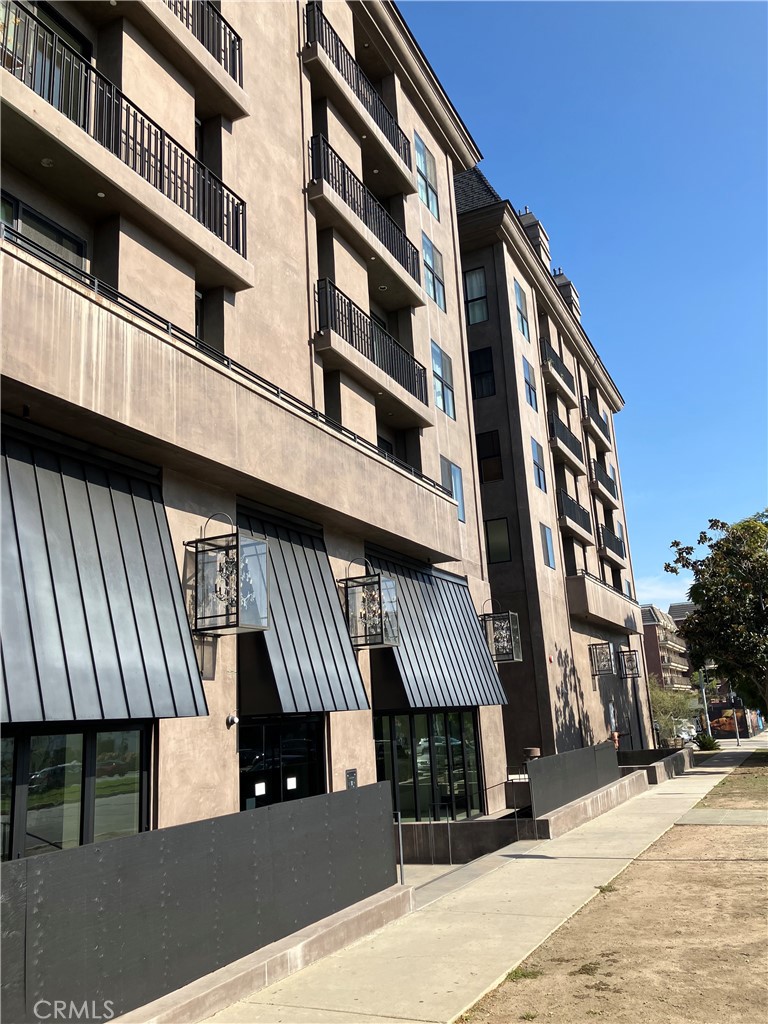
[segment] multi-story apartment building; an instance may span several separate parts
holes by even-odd
[[[453,178],[481,155],[392,3],[41,2],[6,0],[0,6],[3,141],[2,216],[4,441],[3,620],[4,707],[3,766],[3,856],[13,858],[388,779],[403,818],[468,817],[502,807],[506,764],[501,711],[504,695],[476,616],[489,597],[474,441]],[[586,609],[627,600],[586,576],[574,580]],[[364,576],[372,582],[359,601],[352,583],[347,607],[339,581]],[[625,562],[611,533],[605,563],[620,575]],[[241,550],[203,544],[201,538],[230,537],[239,527]],[[202,589],[194,636],[188,626],[197,585]],[[56,797],[40,802],[34,792],[52,786]]]
[[[581,325],[579,297],[571,281],[560,271],[550,271],[549,239],[541,223],[528,211],[520,215],[497,193],[477,168],[455,178],[482,500],[492,594],[500,608],[518,614],[523,660],[499,665],[507,699],[505,730],[509,764],[520,764],[525,746],[539,746],[545,754],[600,742],[616,731],[623,734],[622,745],[639,747],[651,744],[646,680],[643,668],[640,609],[635,600],[613,417],[623,406],[622,397]]]
[[[655,606],[650,604],[641,606],[644,635],[644,648],[648,673],[655,675],[662,686],[677,689],[689,690],[691,683],[691,672],[686,643],[678,634],[677,627],[671,616]]]

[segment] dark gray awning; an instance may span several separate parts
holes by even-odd
[[[506,704],[504,692],[478,621],[466,581],[462,578],[425,570],[416,570],[379,558],[372,558],[372,565],[397,580],[400,645],[393,649],[410,708],[464,707]]]
[[[160,490],[158,485],[7,435],[2,440],[2,655],[4,675],[2,721],[11,723],[205,716],[207,710]]]
[[[357,710],[368,709],[369,704],[346,625],[327,554],[322,541],[302,532],[274,524],[248,512],[241,512],[238,517],[239,526],[268,536],[270,565],[270,628],[263,632],[283,711],[287,713],[298,712]]]

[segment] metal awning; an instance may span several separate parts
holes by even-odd
[[[268,521],[248,511],[238,513],[238,525],[267,536],[270,562],[270,628],[263,633],[283,712],[287,713],[325,711],[363,710],[370,708],[346,625],[327,554],[322,540],[301,531]]]
[[[371,558],[373,566],[397,580],[400,645],[393,650],[410,708],[467,707],[508,703],[478,620],[465,579],[436,571],[414,569],[380,558]]]
[[[34,439],[4,435],[2,449],[2,659],[3,665],[2,722],[19,723],[142,719],[206,715],[207,710],[159,486],[103,464],[90,463],[63,451],[46,449]]]

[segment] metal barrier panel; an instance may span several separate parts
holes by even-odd
[[[597,745],[593,748],[595,757],[597,776],[597,789],[618,780],[621,776],[616,749],[612,742],[608,741]]]
[[[527,768],[535,813],[538,818],[619,778],[620,773],[613,743],[605,743],[594,747],[586,747],[528,761]]]
[[[42,1000],[103,1006],[109,1001],[116,1017],[397,883],[390,784],[382,783],[169,828],[4,864],[2,880],[4,957],[2,1018],[19,1023],[38,1020],[33,1009]]]

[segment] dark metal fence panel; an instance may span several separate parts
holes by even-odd
[[[109,999],[117,1016],[397,883],[390,785],[381,783],[26,859],[4,866],[2,881],[4,950],[3,1018],[19,1023],[35,1020],[34,1006],[40,999],[102,1005]]]
[[[590,512],[580,504],[564,490],[559,489],[557,493],[557,501],[559,514],[564,516],[576,523],[583,529],[591,534],[592,532]]]
[[[548,341],[542,339],[541,346],[542,362],[549,362],[571,391],[575,391],[575,383],[573,375],[568,369],[565,363]]]
[[[554,412],[550,412],[548,417],[550,438],[556,438],[562,441],[569,450],[578,458],[583,462],[584,458],[582,444],[567,426]]]
[[[242,86],[242,40],[210,0],[166,0],[166,4],[238,84]]]
[[[540,817],[560,807],[620,778],[620,773],[615,750],[612,743],[606,743],[591,747],[587,747],[533,760],[526,764],[536,816]]]

